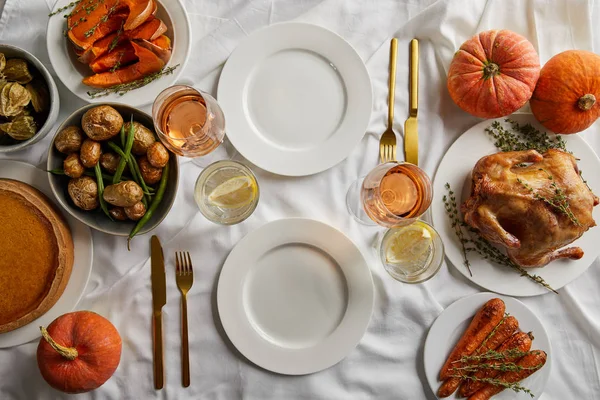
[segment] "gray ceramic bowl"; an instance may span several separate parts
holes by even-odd
[[[85,211],[75,206],[67,192],[67,188],[70,178],[66,176],[61,176],[48,173],[49,182],[52,190],[62,207],[75,218],[93,229],[116,236],[128,236],[136,222],[132,221],[111,221],[99,208],[91,211]],[[174,203],[178,186],[179,172],[178,160],[174,154],[170,152],[170,159],[169,178],[164,196],[161,202],[151,218],[138,234],[147,233],[159,225],[166,216]],[[81,126],[81,118],[86,111],[100,105],[110,105],[122,114],[124,121],[129,121],[132,114],[134,120],[141,123],[154,132],[152,117],[139,110],[129,106],[117,103],[104,103],[102,104],[90,104],[79,109],[70,115],[57,130],[57,134],[65,127],[73,125]],[[55,136],[52,141],[48,154],[47,169],[50,170],[62,168],[65,155],[57,151],[54,145]]]
[[[0,145],[0,153],[5,153],[20,150],[39,141],[47,135],[53,127],[57,119],[60,106],[59,94],[55,83],[52,77],[44,65],[34,56],[30,53],[17,47],[5,44],[0,44],[0,52],[5,54],[6,58],[19,58],[25,60],[38,71],[46,83],[50,97],[50,108],[49,113],[44,123],[31,139],[10,145]]]

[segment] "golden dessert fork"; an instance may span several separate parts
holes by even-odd
[[[182,334],[182,383],[183,387],[188,387],[190,383],[189,356],[188,333],[187,302],[187,295],[193,284],[193,268],[189,252],[176,252],[176,281],[178,288],[181,292],[182,296],[181,300]]]
[[[397,56],[397,38],[392,38],[390,46],[390,60],[389,83],[388,108],[388,119],[387,128],[380,139],[380,157],[381,163],[384,163],[397,160],[396,155],[396,136],[393,130],[394,107],[395,95],[395,84]]]

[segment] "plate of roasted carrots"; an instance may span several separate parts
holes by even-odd
[[[470,400],[537,399],[542,393],[550,374],[550,357],[551,349],[548,336],[540,321],[531,310],[519,301],[512,298],[489,293],[480,293],[458,300],[443,311],[431,327],[424,346],[424,366],[429,385],[438,398],[447,398],[451,399],[466,398]]]
[[[59,0],[49,18],[47,33],[47,45],[51,63],[61,81],[77,96],[88,102],[103,102],[118,101],[135,107],[150,104],[160,92],[174,83],[183,69],[190,51],[191,27],[185,10],[180,0],[81,0],[77,1]]]

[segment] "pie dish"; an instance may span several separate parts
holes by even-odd
[[[58,213],[47,197],[35,188],[19,181],[8,179],[0,179],[0,249],[0,294],[0,333],[9,332],[25,325],[42,315],[54,305],[63,293],[70,277],[74,259],[74,245],[69,227],[62,215]]]

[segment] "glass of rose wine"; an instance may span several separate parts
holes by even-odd
[[[409,163],[388,162],[375,167],[365,178],[360,178],[351,185],[346,197],[346,201],[349,212],[360,222],[366,225],[378,225],[390,228],[409,225],[414,222],[426,212],[432,203],[433,191],[431,181],[427,174],[417,166]]]
[[[225,133],[225,121],[223,113],[216,100],[209,94],[185,85],[177,85],[168,88],[159,94],[153,105],[152,112],[155,129],[162,143],[170,150],[176,154],[186,157],[200,157],[208,155],[220,146],[224,139]]]

